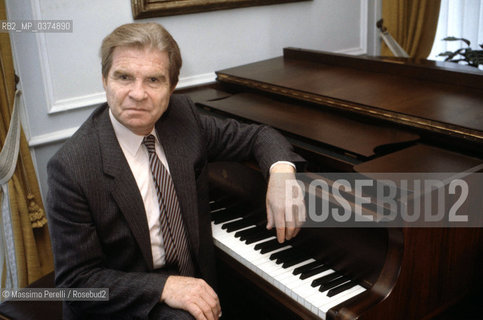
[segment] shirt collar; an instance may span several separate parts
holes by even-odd
[[[131,155],[135,156],[141,147],[144,136],[138,135],[134,133],[117,120],[112,113],[111,109],[109,109],[109,114],[111,122],[117,138],[122,148],[128,151]],[[157,136],[153,127],[151,134],[153,134],[157,141]]]

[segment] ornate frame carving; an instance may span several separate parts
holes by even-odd
[[[244,7],[266,5],[291,2],[307,1],[309,0],[131,0],[132,10],[134,19],[138,19],[174,15],[178,15],[199,12],[219,10]]]

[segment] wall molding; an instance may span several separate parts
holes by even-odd
[[[335,53],[339,53],[351,55],[362,55],[368,53],[368,40],[369,20],[368,18],[370,9],[369,4],[369,0],[360,0],[360,22],[359,31],[360,29],[359,38],[359,47],[348,48],[340,50],[336,50]]]
[[[41,75],[45,97],[45,101],[48,109],[47,111],[50,112],[50,108],[53,104],[54,99],[53,82],[50,65],[48,55],[46,33],[40,32],[35,34],[40,62],[40,67]],[[40,0],[31,0],[32,12],[33,20],[42,20],[42,17],[40,5]]]
[[[360,47],[364,53],[365,54],[367,53],[368,49],[368,26],[369,4],[369,0],[361,0],[360,3],[360,33],[359,38],[360,36]]]
[[[51,132],[46,134],[40,135],[35,136],[30,138],[29,142],[28,140],[29,147],[33,148],[45,145],[64,141],[71,137],[78,129],[80,127],[72,127],[74,128],[70,128]]]
[[[106,101],[105,92],[104,91],[100,92],[66,99],[57,100],[49,109],[48,115],[54,114],[67,111],[71,111],[84,108],[103,103]]]
[[[85,108],[104,103],[106,100],[104,92],[100,92],[89,95],[81,96],[69,99],[59,100],[50,113],[56,113],[70,111],[77,109]],[[33,148],[54,143],[62,142],[68,139],[77,131],[79,127],[74,127],[66,129],[54,131],[46,134],[38,135],[31,137],[28,142],[29,146]],[[213,83],[216,78],[216,74],[213,72],[204,74],[181,78],[177,86],[177,89],[183,89],[195,86]]]
[[[57,100],[50,108],[48,113],[49,115],[58,113],[62,112],[71,111],[78,109],[86,108],[106,102],[105,92],[104,91],[100,92],[79,96],[67,99]],[[203,74],[193,76],[180,78],[177,89],[189,88],[194,86],[206,84],[215,81],[216,77],[215,72]]]
[[[179,79],[179,82],[176,88],[179,89],[184,89],[195,86],[202,85],[214,82],[216,81],[216,76],[215,72],[211,72],[209,73],[201,74],[188,77],[184,77]]]

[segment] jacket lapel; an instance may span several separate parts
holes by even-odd
[[[115,135],[111,122],[109,118],[108,107],[107,107],[98,119],[97,127],[102,158],[102,164],[105,173],[113,178],[106,187],[110,188],[112,195],[119,207],[127,222],[132,233],[138,244],[149,270],[153,270],[153,263],[148,224],[143,202],[135,180]]]

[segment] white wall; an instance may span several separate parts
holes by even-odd
[[[6,0],[8,20],[35,19],[62,19],[73,20],[73,33],[11,33],[11,38],[17,74],[21,77],[22,101],[24,108],[22,116],[23,126],[31,148],[44,197],[47,189],[46,166],[49,159],[66,139],[71,135],[88,116],[94,107],[105,100],[100,78],[100,62],[98,52],[102,39],[118,25],[133,21],[129,0]],[[378,47],[375,34],[375,21],[379,11],[379,0],[315,0],[302,2],[210,12],[141,20],[152,20],[162,23],[172,34],[179,44],[183,55],[184,63],[181,73],[179,87],[206,82],[214,80],[214,71],[281,55],[283,48],[288,46],[355,54],[374,54]]]

